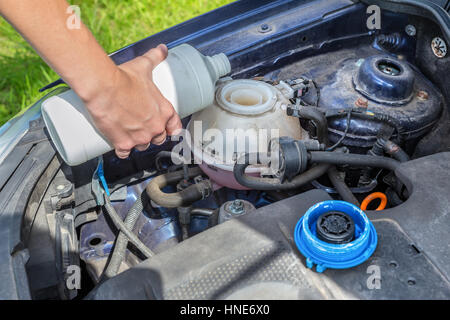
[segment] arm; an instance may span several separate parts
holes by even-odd
[[[86,26],[81,23],[79,28],[72,29],[67,26],[68,15],[66,11],[69,5],[66,0],[0,0],[0,15],[10,22],[33,47],[49,66],[53,68],[78,95],[84,102],[97,127],[114,146],[119,157],[126,158],[134,146],[139,150],[145,150],[150,143],[159,144],[164,142],[167,134],[171,135],[181,128],[181,122],[170,103],[161,94],[151,79],[153,68],[167,57],[167,47],[162,45],[131,61],[117,67],[97,42]]]

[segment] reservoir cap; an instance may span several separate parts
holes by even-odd
[[[353,240],[355,231],[355,226],[352,218],[343,212],[335,211],[331,211],[321,215],[317,220],[316,227],[317,237],[322,240],[329,243],[340,244],[351,242]]]
[[[323,272],[326,268],[343,269],[354,267],[364,262],[372,255],[376,248],[377,244],[377,235],[373,225],[362,210],[353,204],[343,201],[332,200],[318,203],[310,208],[298,222],[295,229],[294,236],[295,243],[299,250],[306,258],[306,263],[308,268],[312,268],[315,263],[317,272]],[[346,241],[346,243],[333,243],[331,242]]]

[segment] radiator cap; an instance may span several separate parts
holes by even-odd
[[[330,200],[318,203],[310,208],[298,222],[295,229],[294,239],[299,250],[306,258],[307,267],[312,268],[315,263],[317,272],[322,272],[328,268],[337,269],[344,269],[356,266],[364,262],[372,255],[376,248],[377,244],[377,236],[376,231],[373,225],[362,210],[353,204],[343,201]],[[317,233],[317,222],[325,213],[338,212],[343,213],[354,222],[354,233],[353,240],[347,243],[330,243],[320,239]],[[349,224],[346,230],[351,232],[351,224]]]

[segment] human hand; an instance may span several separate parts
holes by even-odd
[[[168,51],[166,45],[160,45],[156,48],[152,49],[143,55],[117,67],[113,75],[113,79],[107,79],[106,84],[100,85],[98,91],[91,97],[84,101],[97,127],[114,147],[118,157],[123,159],[128,157],[133,147],[140,151],[146,150],[151,143],[159,145],[165,142],[167,135],[175,135],[182,128],[180,119],[170,102],[164,98],[159,90],[152,81],[152,70],[167,57]]]

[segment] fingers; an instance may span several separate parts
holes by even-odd
[[[137,144],[133,147],[140,152],[145,151],[149,148],[151,144],[160,145],[161,145],[165,142],[167,138],[167,134],[165,130],[159,134],[156,135],[151,138],[151,142],[147,143],[142,143],[143,139],[139,139],[141,142],[141,144]],[[131,150],[132,149],[128,149],[117,147],[115,151],[117,157],[121,159],[125,159],[129,157]]]
[[[179,134],[179,133],[182,128],[182,124],[178,114],[174,113],[172,117],[170,118],[166,124],[166,131],[169,136],[170,134],[170,136]]]
[[[146,143],[148,144],[138,145],[137,144],[135,148],[139,151],[144,151],[148,149],[150,145],[150,143]]]
[[[115,152],[118,158],[123,159],[124,159],[128,158],[129,154],[130,154],[131,150],[126,150],[116,149]]]
[[[164,132],[154,137],[151,141],[151,143],[137,145],[136,144],[135,149],[139,151],[145,151],[149,148],[151,144],[160,145],[161,145],[166,141],[167,135],[166,131],[164,131]],[[131,150],[117,149],[116,148],[115,152],[118,158],[123,159],[125,159],[129,157]]]
[[[160,45],[150,50],[141,56],[120,66],[124,76],[121,83],[126,85],[126,105],[130,104],[128,101],[133,98],[138,106],[137,110],[126,110],[121,117],[114,117],[114,125],[108,124],[112,128],[123,128],[123,131],[115,130],[113,135],[121,137],[116,139],[112,138],[111,140],[116,148],[116,155],[122,159],[129,157],[131,150],[134,148],[139,151],[144,151],[148,149],[151,143],[157,145],[163,144],[166,140],[168,135],[171,135],[181,129],[181,122],[172,105],[164,97],[151,80],[151,70],[167,58],[168,54],[168,48],[164,45]],[[123,134],[128,135],[126,138]]]
[[[166,131],[165,131],[160,134],[154,137],[153,138],[151,142],[153,144],[157,145],[161,145],[166,141],[167,135]]]
[[[150,60],[153,66],[154,67],[155,67],[167,58],[168,54],[168,47],[163,44],[161,44],[157,46],[157,47],[150,50],[142,56]]]

